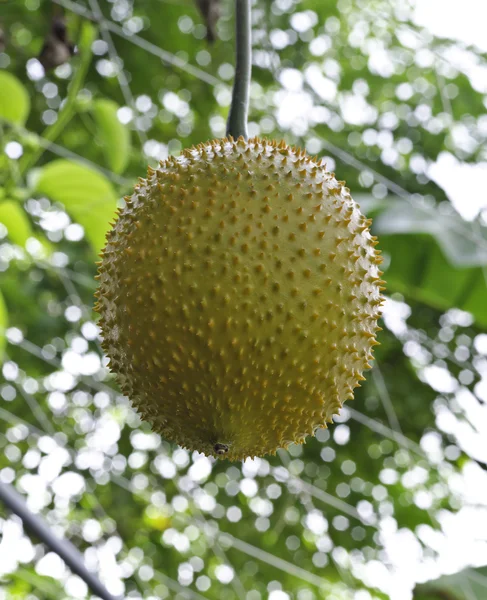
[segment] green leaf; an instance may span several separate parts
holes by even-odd
[[[8,325],[8,312],[7,307],[2,294],[0,290],[0,361],[2,360],[3,356],[6,346],[6,337],[5,333]]]
[[[64,595],[64,587],[59,581],[51,577],[38,575],[33,569],[28,569],[20,567],[13,573],[8,576],[24,584],[29,584],[34,591],[38,592],[42,592],[44,598],[51,598],[52,600],[56,600]]]
[[[487,314],[485,310],[487,303],[487,237],[484,230],[476,229],[474,224],[463,221],[457,214],[441,214],[438,210],[414,205],[406,201],[391,199],[382,207],[372,206],[370,216],[377,210],[372,229],[379,237],[379,246],[386,258],[384,278],[389,292],[396,291],[444,311],[454,307],[470,312],[480,326],[487,326]]]
[[[29,218],[18,201],[12,200],[0,201],[0,222],[7,228],[9,241],[19,246],[25,247],[26,243],[29,238],[35,238],[43,247],[43,256],[52,254],[53,250],[52,244],[40,233],[33,230]]]
[[[19,125],[24,125],[30,110],[30,100],[28,92],[22,83],[13,75],[5,71],[0,71],[0,118],[12,123]]]
[[[119,121],[117,114],[119,107],[116,103],[108,99],[99,99],[93,102],[93,113],[108,165],[113,172],[118,173],[123,172],[127,165],[129,159],[131,142],[129,129]]]
[[[50,162],[39,170],[34,186],[34,191],[40,194],[44,194],[52,200],[63,204],[69,215],[78,223],[84,227],[86,237],[96,251],[103,247],[110,220],[114,218],[114,213],[117,207],[117,196],[110,181],[99,172],[85,165],[62,159]]]
[[[11,200],[7,200],[0,203],[0,221],[7,229],[9,238],[13,243],[23,247],[28,239],[33,236],[31,224],[25,212],[20,204]]]
[[[434,237],[451,264],[460,267],[469,267],[487,265],[487,237],[485,228],[475,227],[472,223],[464,221],[457,213],[449,214],[443,214],[437,209],[432,209],[400,200],[390,200],[387,204],[385,210],[379,214],[374,223],[376,232],[390,234],[408,234],[425,233]]]
[[[441,577],[437,580],[416,586],[413,596],[414,600],[484,600],[486,596],[487,584],[487,567],[483,567],[476,569],[466,569],[453,575],[445,576]]]

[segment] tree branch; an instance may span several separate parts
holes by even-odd
[[[227,125],[227,135],[236,139],[241,136],[248,139],[247,125],[249,101],[251,76],[251,58],[252,54],[251,33],[251,0],[235,0],[236,26],[236,59],[234,85],[233,89],[232,100]]]
[[[25,527],[27,528],[54,552],[60,556],[73,573],[77,574],[88,586],[94,594],[105,600],[122,600],[111,595],[94,574],[85,567],[83,558],[81,554],[69,540],[56,537],[42,519],[30,511],[22,497],[10,486],[4,483],[0,483],[0,500],[13,512],[20,517]]]

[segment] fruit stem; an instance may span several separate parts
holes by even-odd
[[[235,0],[236,30],[236,57],[235,74],[231,105],[227,125],[227,135],[236,139],[241,136],[248,139],[247,124],[251,77],[252,54],[251,33],[251,0]]]

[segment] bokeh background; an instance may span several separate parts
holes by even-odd
[[[0,3],[0,333],[0,485],[10,484],[23,494],[30,509],[42,515],[56,534],[70,538],[111,593],[134,599],[301,600],[411,600],[481,600],[487,597],[487,145],[487,45],[484,32],[487,10],[483,0],[444,1],[438,0],[254,0],[250,134],[285,140],[320,156],[347,186],[374,224],[385,258],[388,294],[374,368],[360,390],[328,429],[278,455],[233,464],[190,453],[163,440],[135,415],[128,400],[118,393],[103,356],[93,308],[95,262],[113,211],[148,167],[190,145],[224,134],[233,77],[234,1],[152,0],[5,0]],[[90,597],[87,586],[0,506],[0,600],[84,599]]]

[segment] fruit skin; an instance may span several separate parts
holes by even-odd
[[[362,372],[370,366],[382,301],[377,240],[370,235],[367,222],[345,186],[318,161],[282,142],[224,138],[202,144],[166,161],[156,170],[149,168],[147,179],[140,179],[108,235],[99,269],[98,309],[104,347],[123,393],[129,397],[143,418],[166,438],[186,448],[235,460],[268,454],[292,442],[301,443],[319,427],[326,426],[363,379]]]

